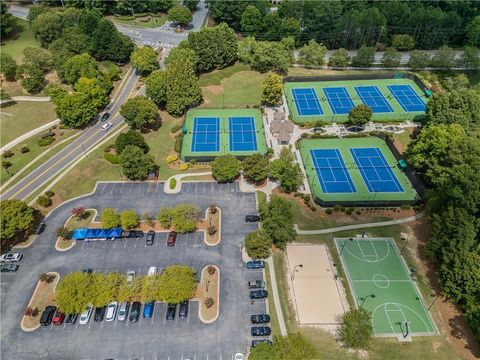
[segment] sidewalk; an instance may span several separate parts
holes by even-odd
[[[61,120],[57,119],[32,130],[22,135],[8,143],[4,145],[0,148],[0,153],[1,153],[24,141],[30,137],[34,135],[44,131],[58,124]]]

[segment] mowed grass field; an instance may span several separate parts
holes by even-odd
[[[7,54],[11,55],[18,63],[23,61],[23,50],[28,47],[40,47],[40,43],[36,40],[30,28],[28,21],[20,19],[17,19],[17,23],[19,26],[20,31],[17,34],[10,38],[6,39],[5,43],[1,45],[0,51]]]

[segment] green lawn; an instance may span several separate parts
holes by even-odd
[[[220,85],[222,80],[226,79],[239,72],[244,71],[249,71],[251,70],[249,65],[238,63],[220,70],[215,70],[211,72],[200,75],[199,80],[199,86],[204,87],[210,85]]]
[[[14,157],[6,159],[12,163],[12,165],[9,169],[10,176],[2,166],[0,173],[0,183],[4,183],[25,166],[38,156],[42,155],[40,160],[46,161],[57,153],[70,143],[67,141],[57,146],[61,141],[79,132],[78,130],[68,129],[64,129],[61,137],[49,146],[39,147],[37,142],[39,138],[39,135],[34,136],[19,144],[9,149],[14,152]],[[37,162],[23,172],[23,176],[27,175],[27,174],[40,164]],[[22,154],[19,149],[23,146],[27,146],[30,150],[28,153]],[[52,148],[54,148],[43,156],[42,154],[47,150]]]
[[[30,28],[28,21],[20,19],[17,19],[17,23],[21,29],[17,34],[17,35],[10,39],[7,39],[0,49],[1,52],[11,55],[17,62],[22,62],[23,56],[23,50],[27,47],[40,47],[40,43],[35,39],[33,34]]]
[[[2,112],[2,119],[0,137],[0,141],[2,146],[13,140],[23,134],[57,118],[53,103],[49,102],[20,102],[10,105],[7,104],[0,107],[0,111]]]
[[[394,139],[399,141],[405,151],[412,140],[408,131],[405,131],[400,134],[396,134],[394,135]]]
[[[126,20],[118,18],[113,17],[109,17],[114,23],[133,27],[144,28],[155,28],[161,26],[166,22],[167,18],[167,14],[162,13],[158,16],[152,16],[150,21],[146,22],[141,21],[137,19],[133,20]]]
[[[280,326],[279,325],[276,310],[274,303],[273,296],[269,296],[268,299],[269,316],[271,317],[270,326],[272,330],[272,336],[277,336],[275,335],[281,336]],[[270,270],[267,263],[267,265],[265,268],[265,273],[267,288],[268,293],[272,295],[272,290],[270,278]]]

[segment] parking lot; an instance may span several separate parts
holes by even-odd
[[[185,183],[180,194],[168,195],[163,193],[163,184],[129,183],[100,183],[93,194],[72,201],[54,210],[46,220],[47,225],[45,230],[31,247],[22,251],[24,258],[17,273],[1,275],[2,359],[107,359],[230,359],[238,352],[246,354],[252,339],[250,335],[250,314],[266,312],[266,300],[249,300],[248,280],[262,279],[262,271],[246,269],[241,259],[241,250],[244,238],[247,233],[256,229],[257,224],[244,222],[245,215],[256,213],[255,195],[239,192],[237,184]],[[178,309],[174,322],[165,319],[166,303],[156,303],[152,319],[141,318],[137,323],[121,322],[93,322],[93,316],[88,325],[74,325],[48,326],[32,332],[23,332],[19,327],[23,309],[27,306],[40,273],[47,271],[56,271],[63,275],[84,268],[105,272],[134,270],[139,274],[146,274],[150,265],[161,269],[177,263],[189,265],[199,272],[205,265],[214,264],[220,268],[221,277],[220,296],[220,312],[218,320],[211,324],[204,324],[198,317],[198,302],[190,301],[188,317],[184,319],[178,318]],[[120,210],[134,208],[140,214],[148,212],[154,216],[160,207],[171,206],[181,203],[193,203],[200,207],[202,214],[212,201],[222,209],[222,242],[214,247],[206,246],[203,240],[203,231],[179,235],[175,247],[166,247],[166,233],[157,233],[154,246],[145,246],[145,239],[128,239],[112,241],[85,242],[79,241],[73,249],[62,253],[54,250],[56,228],[62,225],[73,207],[82,206],[100,211],[108,206]]]

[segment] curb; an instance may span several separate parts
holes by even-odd
[[[173,175],[164,182],[164,192],[167,194],[176,194],[181,192],[182,184],[182,178],[186,177],[195,176],[199,176],[210,175],[213,173],[211,172],[200,172],[196,173],[185,173]],[[174,189],[170,189],[170,179],[175,178],[177,182],[175,187]]]
[[[26,317],[27,316],[23,315],[20,324],[20,328],[25,332],[31,332],[37,330],[42,325],[38,324],[36,327],[32,328],[28,328],[23,325],[23,321]],[[27,307],[31,307],[30,306],[36,293],[41,282],[42,281],[38,280],[37,283],[36,287],[33,293],[27,306]],[[57,285],[60,280],[60,274],[56,272],[47,272],[47,274],[52,274],[56,275],[56,279],[53,290],[55,291]]]
[[[215,267],[218,275],[217,298],[217,312],[214,318],[209,320],[205,320],[202,316],[201,313],[201,309],[202,305],[201,300],[197,300],[199,301],[199,307],[198,314],[199,318],[202,322],[206,324],[210,324],[214,322],[218,319],[219,315],[220,301],[219,302],[220,296],[220,270],[217,265],[210,264],[212,265],[207,265],[203,268],[202,269],[202,273],[204,269],[205,269],[209,266],[211,266]]]
[[[55,245],[55,249],[60,252],[64,252],[69,250],[75,246],[76,245],[76,241],[74,239],[72,245],[67,248],[59,248],[58,246],[59,240],[60,242],[61,237],[57,237],[57,239]],[[92,211],[94,214],[93,219],[95,219],[98,213],[96,209],[92,208],[88,208],[84,210],[87,211]],[[64,224],[64,229],[66,226],[66,225],[70,220],[73,216],[74,215],[70,215]]]

